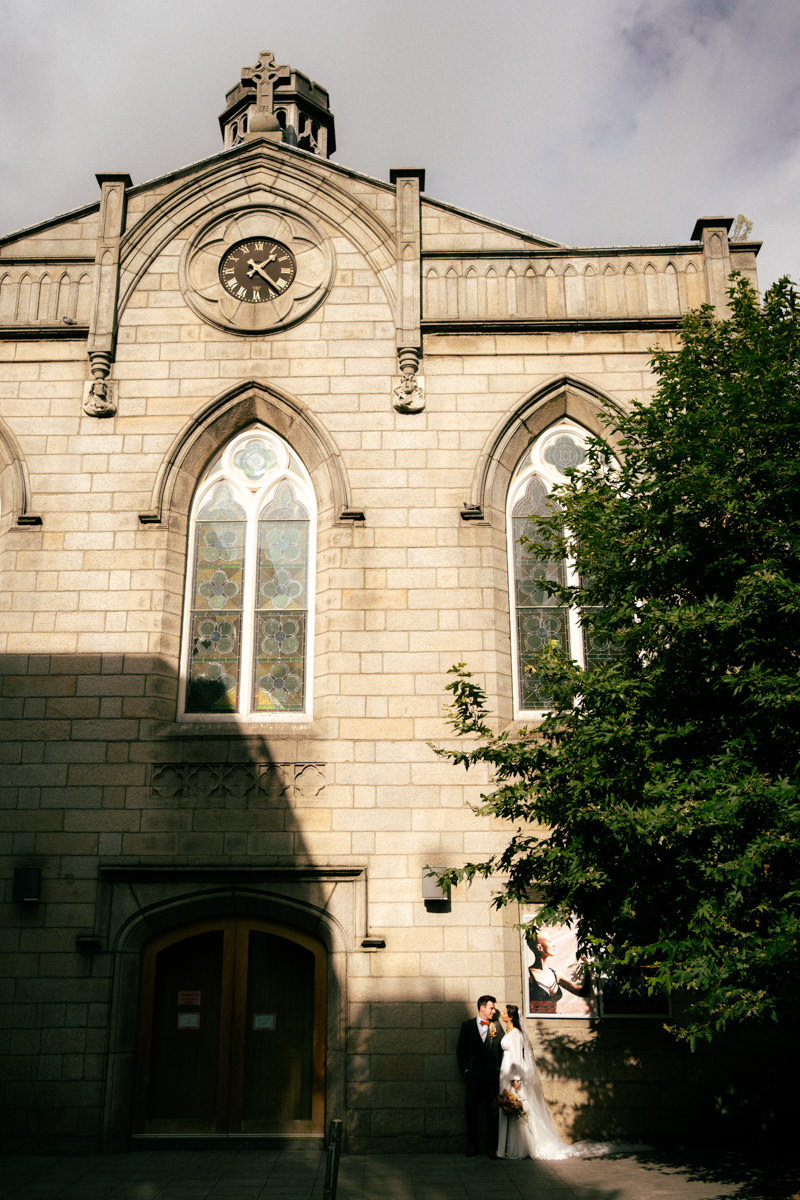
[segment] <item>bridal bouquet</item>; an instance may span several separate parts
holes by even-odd
[[[513,1091],[509,1089],[504,1089],[494,1102],[495,1106],[504,1113],[508,1119],[513,1120],[524,1118],[526,1114],[521,1098]]]

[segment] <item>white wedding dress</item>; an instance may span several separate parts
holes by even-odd
[[[520,1084],[516,1093],[522,1101],[526,1116],[509,1119],[501,1109],[499,1115],[498,1157],[510,1159],[530,1158],[550,1160],[581,1156],[587,1153],[587,1147],[569,1146],[563,1142],[551,1118],[544,1095],[530,1044],[517,1028],[512,1028],[502,1039],[503,1056],[500,1073],[500,1090],[514,1090],[512,1081],[519,1078]]]

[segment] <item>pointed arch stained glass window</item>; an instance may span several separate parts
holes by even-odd
[[[283,441],[269,431],[251,430],[233,440],[208,467],[197,490],[191,520],[191,565],[185,624],[183,713],[243,716],[308,713],[310,698],[309,668],[313,535],[316,510],[311,482],[304,467]]]
[[[519,540],[534,535],[532,517],[548,515],[551,511],[551,491],[554,484],[565,481],[567,470],[580,467],[586,459],[586,432],[572,421],[564,420],[544,432],[525,453],[514,473],[509,491],[507,520],[510,587],[513,611],[511,634],[512,638],[515,705],[519,711],[545,711],[552,702],[534,668],[536,655],[553,642],[584,667],[604,657],[603,647],[595,645],[589,626],[582,627],[578,612],[560,604],[544,587],[545,580],[567,585],[576,581],[574,569],[569,560],[549,561],[537,557]]]

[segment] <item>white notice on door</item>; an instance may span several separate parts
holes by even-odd
[[[253,1016],[253,1030],[267,1030],[274,1031],[276,1028],[276,1014],[255,1013]]]

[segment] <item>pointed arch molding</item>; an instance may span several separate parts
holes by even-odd
[[[150,265],[174,238],[223,214],[261,206],[272,206],[309,217],[349,238],[370,263],[394,312],[396,271],[394,235],[385,223],[340,183],[334,165],[321,163],[260,141],[228,151],[201,168],[191,168],[185,182],[166,195],[128,229],[121,239],[118,319]],[[386,185],[386,189],[392,196],[395,190]],[[138,189],[131,189],[129,196],[135,196]]]
[[[31,492],[27,467],[20,447],[15,436],[4,420],[0,417],[0,515],[4,526],[9,520],[12,524],[22,526],[40,526],[42,521],[40,516],[30,511]]]
[[[494,524],[494,517],[503,524],[507,493],[513,471],[528,446],[548,427],[564,417],[569,417],[581,425],[591,434],[602,438],[613,446],[616,439],[603,413],[623,412],[622,407],[606,394],[589,384],[566,375],[539,388],[510,415],[505,416],[492,432],[479,459],[474,478],[471,503],[480,506],[487,520]]]
[[[160,467],[154,486],[151,509],[139,515],[140,524],[185,529],[192,497],[201,473],[214,454],[235,435],[258,422],[279,434],[296,452],[310,473],[318,502],[320,522],[333,523],[349,505],[349,488],[341,456],[328,434],[299,400],[271,385],[251,380],[242,383],[213,400],[185,425],[173,442]]]

